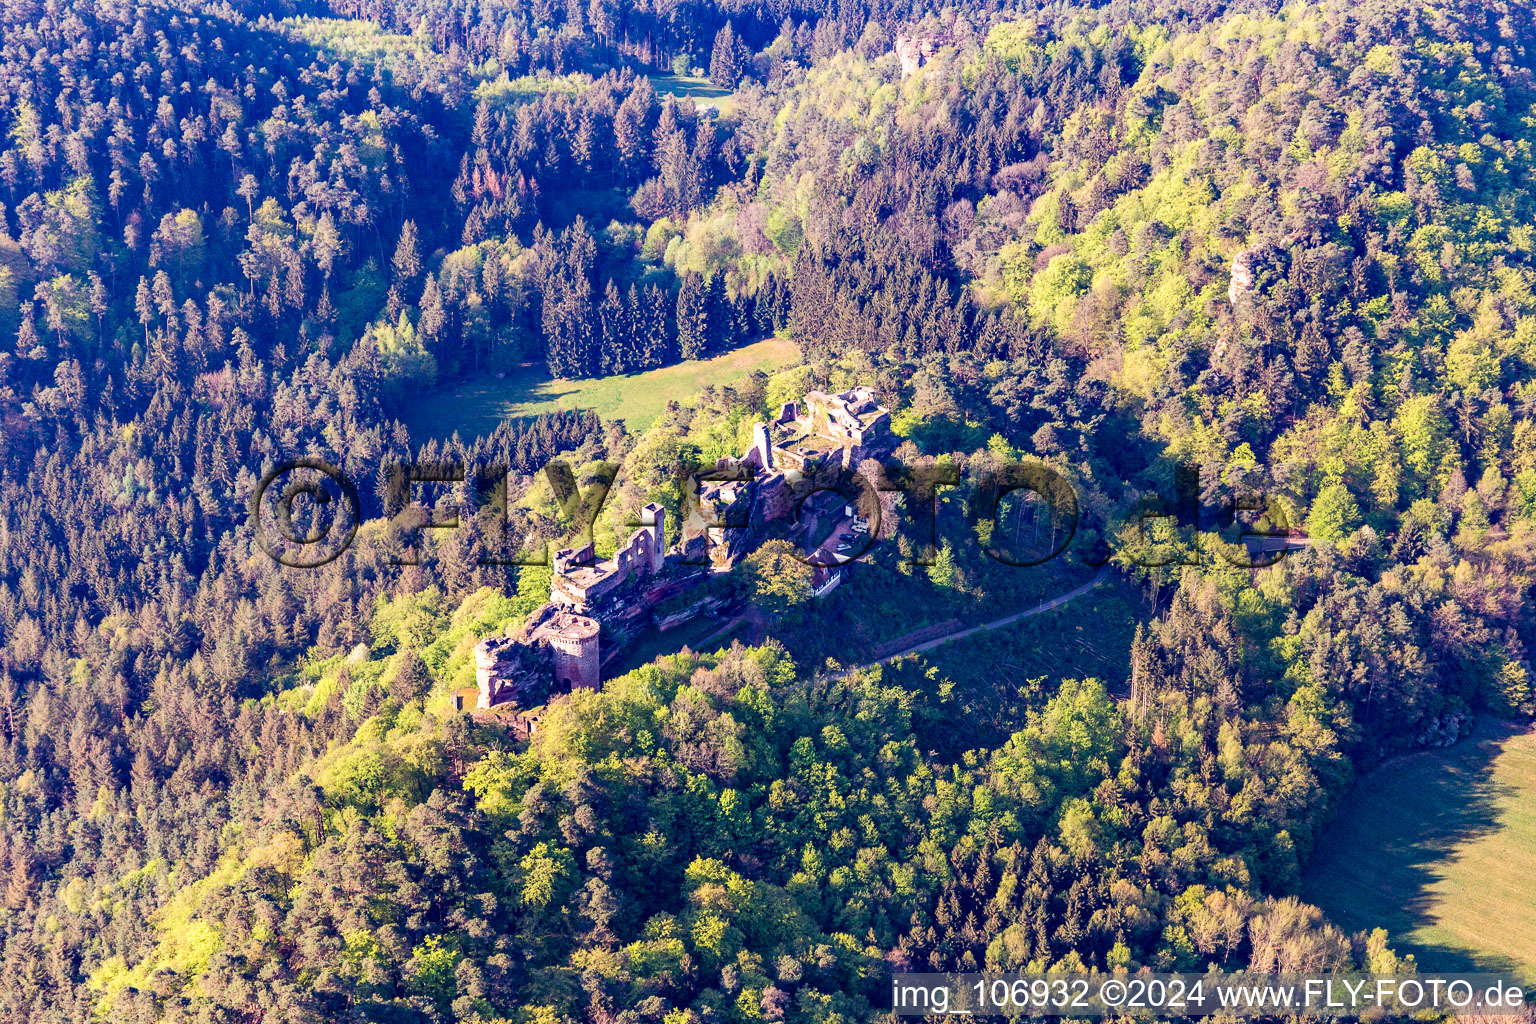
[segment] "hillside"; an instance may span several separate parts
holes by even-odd
[[[1476,755],[1457,739],[1529,726],[1536,471],[1536,25],[1530,5],[1434,0],[1138,0],[1115,4],[766,4],[282,3],[21,3],[0,21],[0,1019],[33,1021],[461,1021],[527,1024],[842,1024],[888,1020],[889,977],[903,971],[1299,969],[1434,970],[1443,942],[1385,905],[1302,882],[1312,864],[1383,872],[1436,827],[1405,817],[1382,851],[1359,848],[1376,765]],[[680,466],[738,458],[788,403],[865,386],[900,467],[951,474],[958,484],[889,499],[890,527],[835,591],[813,601],[810,570],[767,544],[717,580],[736,617],[641,635],[597,691],[551,692],[531,740],[454,707],[481,638],[514,634],[551,595],[551,569],[498,557],[591,536],[606,556],[655,502],[674,537],[690,509]],[[1077,507],[1056,558],[1022,567],[995,556],[1009,536],[985,495],[1021,465],[1070,485]],[[1530,921],[1536,893],[1507,879],[1526,824],[1514,811],[1490,816],[1459,870],[1488,875],[1480,920]],[[847,666],[1032,607],[1098,577],[1105,586],[1063,607],[874,669]],[[1460,956],[1509,957],[1510,936],[1434,905]],[[1266,568],[1242,559],[1244,526],[1289,536],[1290,556]],[[273,529],[292,550],[342,534],[352,542],[320,564],[274,558]],[[1477,889],[1453,871],[1437,901]],[[431,470],[399,489],[401,464]]]

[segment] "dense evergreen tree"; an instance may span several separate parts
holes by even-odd
[[[683,278],[677,300],[677,325],[679,349],[682,359],[696,359],[704,357],[710,350],[714,341],[712,299],[711,291],[702,276],[695,272],[687,272]]]
[[[731,24],[727,22],[714,37],[709,66],[709,77],[716,86],[727,90],[735,88],[741,75],[741,58],[738,41]]]

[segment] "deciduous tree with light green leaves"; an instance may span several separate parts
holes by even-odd
[[[1360,512],[1354,496],[1345,484],[1336,482],[1322,488],[1313,502],[1306,520],[1306,525],[1309,537],[1318,542],[1336,544],[1351,535],[1360,522]]]

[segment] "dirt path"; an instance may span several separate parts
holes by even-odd
[[[877,661],[849,668],[842,675],[884,664],[901,657],[930,650],[958,639],[962,639],[982,631],[1003,628],[1021,620],[1058,607],[1083,595],[1108,578],[1110,568],[1106,564],[1090,580],[1069,591],[1029,608],[989,622],[956,630],[934,639],[923,642],[882,658]]]

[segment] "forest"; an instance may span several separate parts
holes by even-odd
[[[1484,718],[1530,726],[1536,511],[1536,11],[1508,0],[971,0],[942,10],[891,0],[458,0],[7,0],[0,26],[0,1020],[39,1021],[859,1024],[887,1020],[890,975],[929,970],[1428,970],[1380,927],[1348,931],[1299,897],[1302,875],[1358,777],[1396,755],[1454,744]],[[649,501],[679,521],[689,500],[671,468],[740,454],[785,400],[867,383],[891,410],[898,458],[975,477],[1024,459],[1071,481],[1082,507],[1078,546],[1045,568],[1012,571],[982,553],[991,535],[960,487],[940,494],[936,550],[906,520],[824,605],[760,558],[733,580],[763,612],[762,635],[709,650],[678,649],[552,704],[527,743],[452,710],[478,639],[514,630],[548,597],[549,568],[498,563],[499,531],[557,544],[579,527],[544,468],[558,459],[583,487],[618,470],[594,536],[608,549]],[[720,354],[774,335],[794,340],[798,364],[673,399],[646,430],[578,408],[502,422],[487,435],[411,436],[406,415],[453,383],[535,366],[560,379],[620,377]],[[905,628],[998,616],[1090,579],[1106,550],[1115,622],[1083,623],[1107,648],[1037,669],[1001,633],[967,650],[854,669]],[[325,459],[359,485],[359,542],[314,570],[279,565],[262,550],[246,509],[265,472],[300,456]],[[1266,569],[1235,568],[1220,515],[1245,501],[1291,532],[1297,549]],[[470,466],[465,487],[416,488],[428,508],[405,509],[388,467],[409,461]],[[1192,474],[1196,515],[1139,531],[1140,514]],[[460,526],[410,543],[409,516],[458,511]],[[676,83],[703,83],[730,103],[698,102]]]

